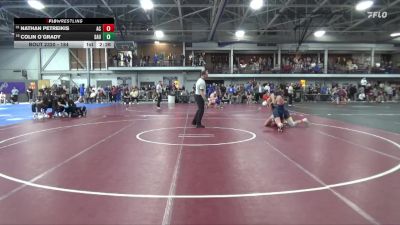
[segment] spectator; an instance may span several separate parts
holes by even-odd
[[[32,102],[33,98],[33,93],[34,91],[30,86],[27,90],[27,96],[30,104]]]
[[[76,101],[76,100],[78,97],[78,90],[76,86],[77,85],[74,85],[71,90],[71,100]]]
[[[387,85],[385,89],[386,97],[386,101],[391,101],[393,96],[393,89],[391,85]]]
[[[264,87],[264,91],[266,91],[268,93],[272,92],[271,91],[271,89],[269,83],[267,83]]]
[[[130,94],[128,89],[125,89],[123,96],[124,104],[125,102],[126,106],[128,106],[130,102]]]
[[[117,102],[117,91],[118,93],[117,87],[113,86],[112,87],[110,94],[111,92],[111,101]]]
[[[229,98],[228,93],[225,93],[222,98],[221,102],[224,104],[225,103],[229,103],[230,102]]]
[[[79,91],[80,96],[78,100],[80,102],[85,102],[85,89],[84,84],[81,84]]]
[[[349,96],[352,101],[355,101],[356,99],[357,88],[353,85],[350,85],[349,92]]]
[[[18,100],[19,90],[15,87],[14,86],[11,92],[11,96],[12,102],[13,104],[18,103]]]
[[[294,89],[293,88],[293,83],[291,83],[288,88],[288,93],[289,101],[288,106],[292,106],[293,102]]]
[[[154,66],[157,66],[158,64],[158,59],[159,59],[157,54],[155,53],[154,57],[153,58],[153,62]]]
[[[6,94],[5,94],[2,92],[0,92],[0,104],[6,104],[7,100],[6,99]]]
[[[131,92],[130,95],[132,99],[133,100],[131,100],[134,105],[135,102],[135,100],[137,105],[138,103],[139,92],[137,88],[138,87],[134,87]]]

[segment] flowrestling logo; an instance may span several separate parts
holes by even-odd
[[[388,13],[385,11],[386,12],[382,12],[378,11],[380,12],[367,12],[368,14],[368,18],[375,18],[384,19],[388,17]]]
[[[0,87],[0,91],[3,92],[3,88],[4,90],[8,88],[8,84],[9,83],[5,82],[1,84]]]

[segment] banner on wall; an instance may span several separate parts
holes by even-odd
[[[163,83],[164,87],[170,86],[171,88],[173,84],[174,86],[176,85],[176,81],[178,81],[178,77],[174,76],[170,76],[172,77],[163,77]],[[179,86],[179,81],[178,84]]]
[[[131,77],[117,77],[117,84],[120,85],[126,86],[130,86],[132,85],[132,81]]]
[[[47,87],[50,88],[50,80],[39,80],[38,83],[38,87],[39,89],[43,89]]]
[[[175,80],[174,83],[176,89],[179,89],[179,84],[180,86],[179,80]]]
[[[36,88],[36,82],[30,82],[29,87],[30,89],[35,90]]]
[[[305,87],[306,85],[306,80],[300,80],[301,87]]]
[[[25,82],[0,82],[0,92],[2,92],[6,94],[11,94],[11,90],[15,87],[18,89],[20,94],[25,93],[26,93]]]

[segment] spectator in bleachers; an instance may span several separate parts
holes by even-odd
[[[156,52],[155,55],[153,57],[153,65],[156,66],[158,65],[158,62],[159,58]]]
[[[199,62],[199,66],[205,66],[206,65],[205,56],[205,54],[207,53],[203,52],[199,55],[199,60],[198,60]]]

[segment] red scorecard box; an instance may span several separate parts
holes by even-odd
[[[114,32],[114,24],[103,24],[103,32]]]

